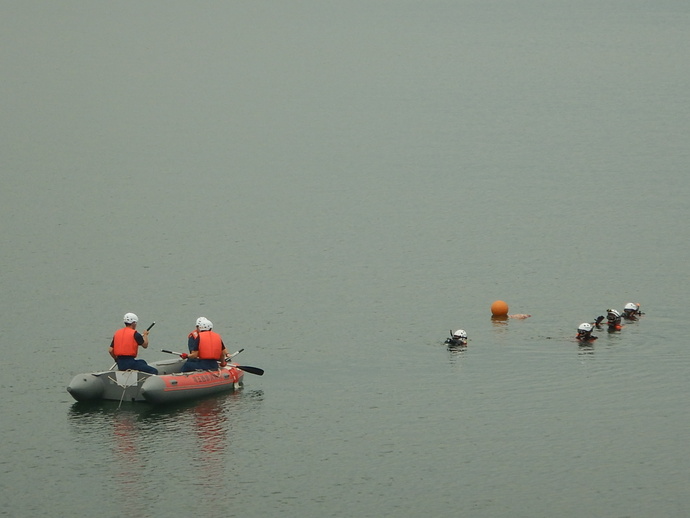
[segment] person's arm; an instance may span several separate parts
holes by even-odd
[[[117,358],[114,352],[113,342],[112,341],[108,351],[111,357],[115,360],[117,360]]]
[[[143,334],[142,334],[137,331],[135,331],[134,336],[134,338],[138,345],[144,348],[147,348],[149,344],[148,341],[148,331],[144,331]]]
[[[226,358],[229,354],[224,344],[221,339],[222,348],[221,355],[219,360],[220,364],[221,367],[225,367],[227,364]]]
[[[189,346],[190,352],[188,356],[188,359],[197,359],[199,354],[198,350],[199,346],[199,339],[198,334],[196,338],[192,337],[189,340]]]

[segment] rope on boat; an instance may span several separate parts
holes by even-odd
[[[123,401],[126,390],[126,387],[122,387],[122,394],[119,401],[117,409],[118,411],[121,407],[121,405]]]
[[[110,379],[114,382],[116,386],[118,386],[122,388],[122,392],[117,409],[119,410],[123,401],[126,391],[127,387],[132,385],[130,385],[120,384],[117,380],[117,375],[115,375],[114,378],[108,378]],[[131,373],[138,372],[130,369],[125,370],[127,371],[123,371],[128,374],[128,377]],[[122,371],[117,371],[120,372]]]

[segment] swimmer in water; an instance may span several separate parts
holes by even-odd
[[[599,337],[592,335],[593,325],[587,322],[585,322],[578,326],[576,339],[582,342],[590,342],[595,340]]]
[[[621,318],[621,314],[617,310],[613,309],[607,309],[607,317],[606,315],[608,326],[608,332],[618,331],[622,329]]]
[[[462,329],[457,329],[459,330],[450,332],[451,336],[445,340],[445,344],[447,344],[449,348],[465,347],[467,346],[468,338],[466,331]]]
[[[634,321],[638,320],[641,315],[643,314],[640,309],[640,303],[634,303],[630,302],[625,304],[623,313],[622,318],[630,321]]]

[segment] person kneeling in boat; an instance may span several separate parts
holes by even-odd
[[[217,370],[220,362],[223,367],[225,364],[225,357],[229,354],[223,342],[221,335],[212,331],[213,325],[209,319],[197,320],[199,332],[195,339],[190,336],[190,346],[191,354],[181,354],[182,358],[187,358],[187,362],[182,367],[181,372],[189,372],[197,370]]]
[[[158,369],[148,365],[146,361],[136,358],[139,346],[146,348],[148,347],[148,337],[149,331],[145,329],[143,333],[136,332],[136,327],[138,320],[137,314],[127,312],[124,316],[124,327],[115,332],[109,348],[109,352],[117,364],[118,370],[122,371],[131,370],[135,370],[153,374],[158,374]]]
[[[582,342],[590,342],[597,339],[599,337],[592,335],[593,325],[587,322],[586,322],[579,325],[577,331],[578,331],[576,339]]]

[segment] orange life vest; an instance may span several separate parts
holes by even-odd
[[[198,359],[207,359],[220,360],[223,347],[222,339],[219,334],[209,330],[210,331],[204,331],[199,333]]]
[[[136,356],[138,351],[138,344],[134,338],[135,330],[129,327],[123,327],[114,334],[113,341],[113,351],[116,356]]]

